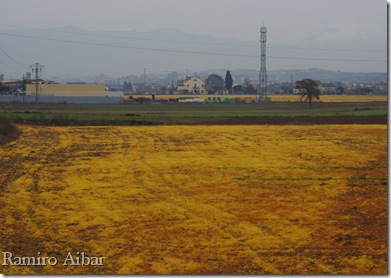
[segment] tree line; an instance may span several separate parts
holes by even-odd
[[[248,78],[245,79],[243,85],[240,85],[233,87],[233,79],[231,73],[227,69],[225,79],[223,79],[220,75],[216,74],[211,74],[206,78],[205,83],[206,90],[211,94],[222,93],[220,92],[228,91],[228,93],[236,93],[240,92],[254,94],[258,92],[256,87],[252,84],[250,79]],[[318,87],[318,83],[314,80],[306,78],[306,79],[296,81],[295,86],[299,93],[300,100],[303,101],[308,102],[311,107],[313,101],[321,99],[320,98],[321,93]],[[122,89],[126,92],[132,90],[132,86],[131,82],[127,82],[125,81]]]
[[[205,81],[205,86],[208,93],[213,94],[225,91],[228,91],[228,93],[248,93],[253,94],[257,93],[257,89],[252,83],[250,79],[248,78],[245,79],[243,84],[233,87],[233,79],[231,74],[230,71],[226,71],[226,75],[224,80],[221,76],[220,76],[216,74],[212,74],[207,77]]]

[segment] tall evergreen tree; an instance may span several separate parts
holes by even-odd
[[[123,90],[126,91],[131,91],[132,90],[132,86],[131,82],[127,83],[129,82],[125,81],[123,86]]]
[[[225,82],[225,88],[230,91],[231,91],[233,83],[233,81],[230,71],[226,71]]]

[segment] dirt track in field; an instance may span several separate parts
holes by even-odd
[[[297,125],[320,124],[387,124],[387,116],[316,116],[310,117],[301,116],[297,117],[276,117],[242,118],[221,119],[217,120],[208,121],[199,123],[205,125]]]

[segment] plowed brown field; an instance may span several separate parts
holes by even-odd
[[[56,127],[18,126],[22,134],[18,140],[0,147],[0,250],[10,252],[15,256],[45,256],[59,258],[56,266],[1,266],[3,258],[0,259],[0,272],[8,274],[29,273],[43,273],[60,274],[66,273],[145,274],[202,274],[387,274],[387,125],[301,125],[255,126],[169,126],[147,127]],[[105,256],[104,266],[63,266],[67,252],[84,252],[89,256]]]

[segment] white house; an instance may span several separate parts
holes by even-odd
[[[187,76],[185,80],[178,81],[177,84],[177,91],[181,91],[185,93],[200,94],[207,94],[207,92],[205,88],[205,81],[200,78],[197,74],[193,74],[195,75],[189,77]]]
[[[332,94],[336,93],[336,86],[332,83],[320,83],[318,87],[318,88],[321,92],[323,94],[328,94],[332,93]]]

